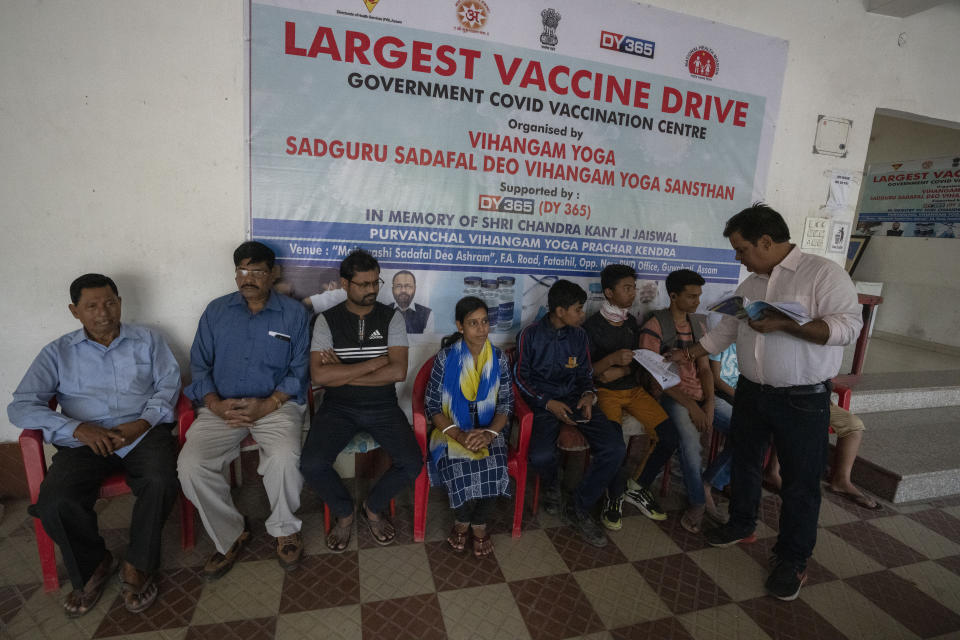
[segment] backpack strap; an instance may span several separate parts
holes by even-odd
[[[661,353],[665,353],[673,348],[676,342],[677,333],[672,314],[669,308],[651,311],[651,315],[657,319],[660,325],[661,331]]]
[[[646,319],[650,317],[656,317],[661,327],[661,353],[665,353],[676,346],[677,338],[676,326],[670,308],[653,310]],[[706,322],[706,316],[702,314],[688,314],[688,318],[695,342],[699,342],[704,334],[703,328]]]
[[[690,323],[695,342],[699,343],[704,334],[703,328],[706,326],[707,320],[707,315],[695,313],[693,314],[689,314],[688,319]]]

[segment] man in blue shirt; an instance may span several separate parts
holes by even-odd
[[[7,410],[10,421],[22,429],[42,429],[45,440],[55,445],[57,452],[41,486],[37,503],[29,508],[30,514],[40,518],[46,533],[57,543],[74,590],[67,597],[63,605],[68,617],[80,617],[96,604],[113,569],[114,561],[98,531],[97,516],[93,509],[103,479],[120,469],[127,473],[127,482],[136,498],[131,519],[130,538],[120,573],[126,609],[136,613],[148,608],[158,596],[153,574],[160,565],[160,532],[178,492],[175,470],[176,444],[171,432],[180,381],[179,367],[164,339],[152,329],[121,323],[121,302],[115,282],[101,274],[85,274],[70,284],[71,312],[83,328],[67,334],[45,346],[22,379]],[[51,398],[60,405],[61,414],[49,408]]]
[[[208,580],[219,578],[232,568],[241,548],[251,536],[247,522],[231,501],[230,488],[222,472],[224,466],[239,455],[241,441],[251,434],[261,449],[259,468],[272,511],[265,523],[267,532],[277,538],[277,560],[288,571],[298,566],[302,552],[301,520],[294,515],[299,506],[303,479],[299,470],[309,348],[307,312],[299,302],[273,291],[275,255],[270,248],[256,241],[242,243],[234,253],[235,277],[239,291],[213,300],[202,315],[191,351],[192,382],[184,391],[199,407],[178,460],[178,471],[184,493],[197,508],[203,523],[217,550],[202,569]]]

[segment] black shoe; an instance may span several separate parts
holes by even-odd
[[[806,570],[795,563],[786,561],[778,561],[774,567],[765,584],[765,588],[769,594],[783,601],[792,601],[798,597],[802,585],[806,582],[807,576]]]
[[[612,498],[607,495],[604,499],[603,505],[601,511],[601,521],[604,527],[609,530],[618,531],[622,529],[622,505],[624,499],[622,495]]]
[[[576,530],[585,542],[595,547],[603,547],[607,545],[608,541],[607,537],[603,529],[594,519],[591,515],[579,512],[571,502],[564,510],[564,520]]]
[[[633,505],[646,517],[656,521],[663,521],[667,519],[667,515],[656,501],[652,493],[646,488],[636,483],[635,481],[629,480],[627,490],[623,497],[625,501]]]
[[[548,514],[554,516],[560,515],[561,507],[561,492],[558,484],[553,486],[554,487],[545,488],[541,497],[541,503],[544,511]]]
[[[732,546],[742,541],[750,538],[753,534],[742,534],[735,531],[728,525],[724,525],[710,530],[705,533],[705,538],[708,544],[714,547],[723,548]]]

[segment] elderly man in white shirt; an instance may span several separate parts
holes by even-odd
[[[708,543],[718,547],[731,546],[753,534],[761,498],[762,462],[772,434],[782,466],[780,533],[773,551],[773,569],[766,583],[767,592],[782,600],[795,600],[806,577],[806,563],[815,545],[821,496],[819,483],[826,469],[828,446],[830,379],[839,372],[844,346],[855,341],[862,327],[862,315],[854,285],[845,271],[827,258],[803,253],[790,241],[789,229],[779,213],[759,202],[728,219],[724,231],[739,260],[751,273],[737,289],[737,294],[749,300],[802,303],[812,320],[801,325],[780,312],[769,310],[758,320],[743,321],[729,315],[695,345],[667,356],[677,362],[720,352],[736,340],[740,370],[731,428],[733,451],[730,522],[706,533]]]

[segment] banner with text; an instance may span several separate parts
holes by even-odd
[[[956,156],[891,163],[872,164],[868,168],[858,215],[857,232],[862,234],[887,236],[955,238],[960,230],[960,153]]]
[[[445,332],[452,327],[452,304],[467,292],[487,299],[495,329],[509,331],[543,313],[546,288],[559,277],[575,279],[591,292],[588,305],[599,306],[598,272],[608,263],[629,263],[646,282],[636,305],[666,301],[656,283],[677,268],[699,271],[714,290],[734,288],[741,270],[722,234],[724,220],[763,195],[787,52],[786,41],[623,0],[536,2],[439,0],[405,3],[394,0],[278,0],[251,4],[251,233],[277,250],[291,294],[302,298],[337,285],[336,266],[356,246],[371,250],[389,276],[380,299],[407,309],[446,308],[426,332]],[[412,298],[396,281],[415,280]]]

